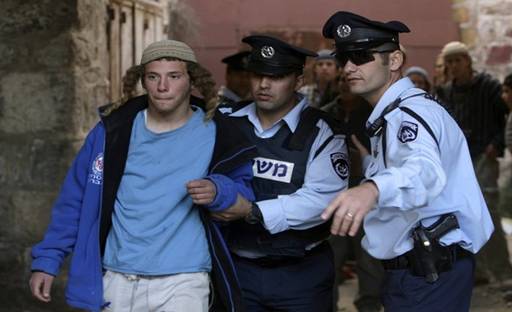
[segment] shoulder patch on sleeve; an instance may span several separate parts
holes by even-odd
[[[344,154],[340,152],[335,152],[337,153],[332,153],[330,156],[331,162],[334,170],[339,177],[344,180],[348,178],[349,174],[349,164],[347,159],[347,155]]]
[[[418,125],[415,123],[407,121],[403,121],[400,126],[397,136],[400,142],[404,143],[413,141],[417,138],[418,132]]]

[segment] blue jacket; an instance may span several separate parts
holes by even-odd
[[[65,257],[72,253],[66,292],[67,303],[72,306],[88,310],[99,311],[103,305],[102,260],[106,239],[111,226],[111,219],[116,194],[125,166],[133,121],[138,112],[147,107],[147,96],[141,96],[129,101],[107,116],[102,114],[102,119],[90,132],[67,174],[59,196],[53,208],[51,221],[43,240],[32,248],[32,270],[57,275]],[[219,192],[215,207],[224,207],[233,203],[238,193],[251,200],[255,200],[250,185],[252,175],[251,160],[255,155],[255,148],[236,131],[229,118],[217,113],[214,118],[217,130],[216,139],[210,170],[210,177],[217,185],[219,190],[227,188],[235,188],[236,192]],[[212,270],[211,275],[217,295],[228,311],[241,311],[241,293],[228,251],[216,224],[212,221],[204,207],[196,207],[201,210],[201,215],[209,243],[212,262]]]

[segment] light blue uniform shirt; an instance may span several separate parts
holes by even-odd
[[[334,134],[325,121],[319,120],[317,124],[319,131],[311,148],[307,163],[303,186],[294,193],[287,195],[281,195],[276,198],[257,202],[263,216],[265,228],[272,234],[291,229],[301,230],[310,228],[325,222],[320,216],[322,212],[339,191],[344,190],[348,184],[348,179],[340,178],[331,159],[331,154],[340,153],[348,159],[344,135],[335,135],[318,156],[314,157],[319,148]],[[288,126],[292,134],[296,129],[300,119],[300,113],[309,105],[304,97],[291,111],[269,128],[264,131],[257,116],[255,103],[250,104],[230,115],[240,117],[246,115],[254,127],[255,135],[261,138],[269,138],[274,136],[282,126]],[[256,173],[256,168],[252,169]]]
[[[192,198],[187,194],[186,183],[192,180],[204,177],[207,173],[212,156],[215,139],[215,124],[211,121],[204,123],[204,114],[200,109],[196,109],[191,118],[180,128],[162,133],[154,133],[147,129],[143,112],[139,112],[134,121],[125,170],[116,197],[111,230],[108,235],[104,259],[104,268],[114,271],[133,274],[164,275],[177,273],[211,271],[211,261],[204,229],[197,209],[193,207]]]
[[[485,202],[474,173],[473,167],[465,137],[455,121],[440,105],[422,96],[417,96],[404,101],[399,105],[409,108],[423,118],[432,130],[439,143],[439,149],[434,139],[418,120],[397,108],[384,116],[387,122],[386,149],[387,168],[385,169],[382,152],[382,135],[371,137],[372,156],[367,156],[364,162],[366,168],[365,177],[375,182],[379,190],[379,196],[376,208],[370,211],[364,221],[365,236],[362,242],[363,247],[373,256],[379,259],[390,259],[411,250],[413,246],[411,231],[421,220],[423,225],[428,226],[437,220],[440,215],[452,212],[456,215],[461,228],[450,232],[441,239],[441,244],[448,245],[458,243],[464,248],[476,254],[489,238],[493,230],[493,225]],[[383,95],[375,107],[368,120],[368,125],[374,122],[381,114],[385,107],[399,97],[403,99],[411,95],[424,92],[416,88],[408,78],[403,78],[392,85]]]

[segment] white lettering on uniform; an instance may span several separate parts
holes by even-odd
[[[253,168],[253,173],[255,177],[276,181],[287,183],[290,183],[292,176],[294,167],[294,163],[278,160],[271,159],[262,157],[258,157],[254,159]]]

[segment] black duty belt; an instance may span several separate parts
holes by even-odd
[[[392,270],[411,269],[412,274],[419,276],[425,276],[425,273],[417,269],[418,265],[415,265],[415,261],[417,261],[412,250],[404,254],[391,259],[381,261],[385,270]],[[448,256],[443,258],[436,261],[436,267],[439,272],[445,272],[450,270],[452,266],[457,260],[468,257],[473,257],[473,254],[456,244],[444,247]]]
[[[263,267],[276,267],[296,264],[302,262],[305,258],[325,252],[330,249],[330,245],[327,241],[323,241],[323,242],[311,249],[306,251],[304,257],[282,256],[267,256],[256,258],[252,258],[242,257],[234,253],[232,253],[233,258],[237,260],[257,265]]]

